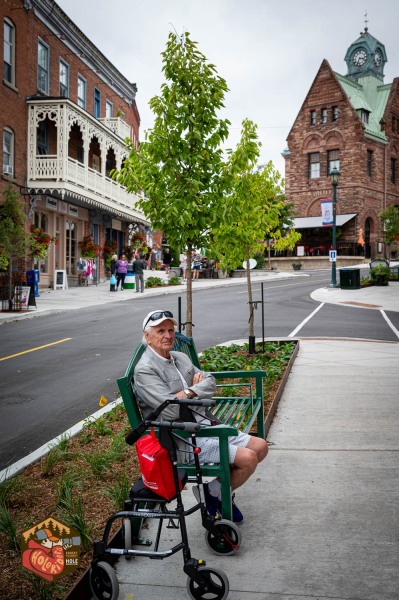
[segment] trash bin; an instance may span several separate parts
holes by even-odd
[[[340,269],[340,285],[341,289],[360,289],[360,268],[351,268],[347,267]]]
[[[135,289],[135,276],[132,272],[128,272],[125,277],[124,288],[125,289]]]
[[[30,285],[32,290],[32,285],[30,284],[33,284],[33,288],[34,296],[37,297],[39,296],[38,284],[40,280],[40,273],[38,269],[33,269],[35,270],[30,270],[26,272],[26,276],[28,285]]]

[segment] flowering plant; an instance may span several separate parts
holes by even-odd
[[[103,251],[103,257],[106,268],[109,268],[111,263],[112,256],[117,253],[118,246],[116,241],[114,240],[108,240],[104,242]]]
[[[29,242],[29,246],[30,250],[32,256],[35,261],[40,260],[45,260],[47,256],[50,244],[53,242],[56,242],[56,238],[51,236],[42,229],[38,227],[31,225],[31,234]]]
[[[124,254],[125,254],[128,261],[130,263],[133,257],[134,253],[134,247],[130,245],[126,245],[124,248]]]
[[[84,236],[83,240],[79,242],[79,248],[80,246],[82,256],[86,258],[94,258],[99,255],[100,251],[100,246],[94,243],[92,239],[91,234],[87,234],[89,235]]]

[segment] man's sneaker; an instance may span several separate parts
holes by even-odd
[[[208,484],[204,483],[203,485],[205,498],[205,502],[207,511],[210,516],[215,517],[221,512],[221,503],[218,498],[210,494]],[[200,502],[199,486],[193,486],[192,490],[197,502]]]
[[[242,524],[244,520],[244,516],[236,505],[235,502],[235,494],[232,494],[232,518],[233,522],[238,524]]]

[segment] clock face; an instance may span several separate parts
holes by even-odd
[[[377,67],[379,67],[381,65],[382,59],[381,54],[377,49],[374,54],[374,62]]]
[[[364,51],[366,50],[359,50],[354,54],[353,58],[353,62],[355,66],[360,66],[364,65],[367,59],[367,53]]]

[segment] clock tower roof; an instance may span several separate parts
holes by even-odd
[[[368,28],[366,26],[365,29],[360,35],[349,47],[346,53],[345,58],[348,68],[347,77],[355,81],[365,77],[372,76],[382,81],[384,80],[384,66],[387,61],[387,57],[384,44],[383,44],[368,32]]]

